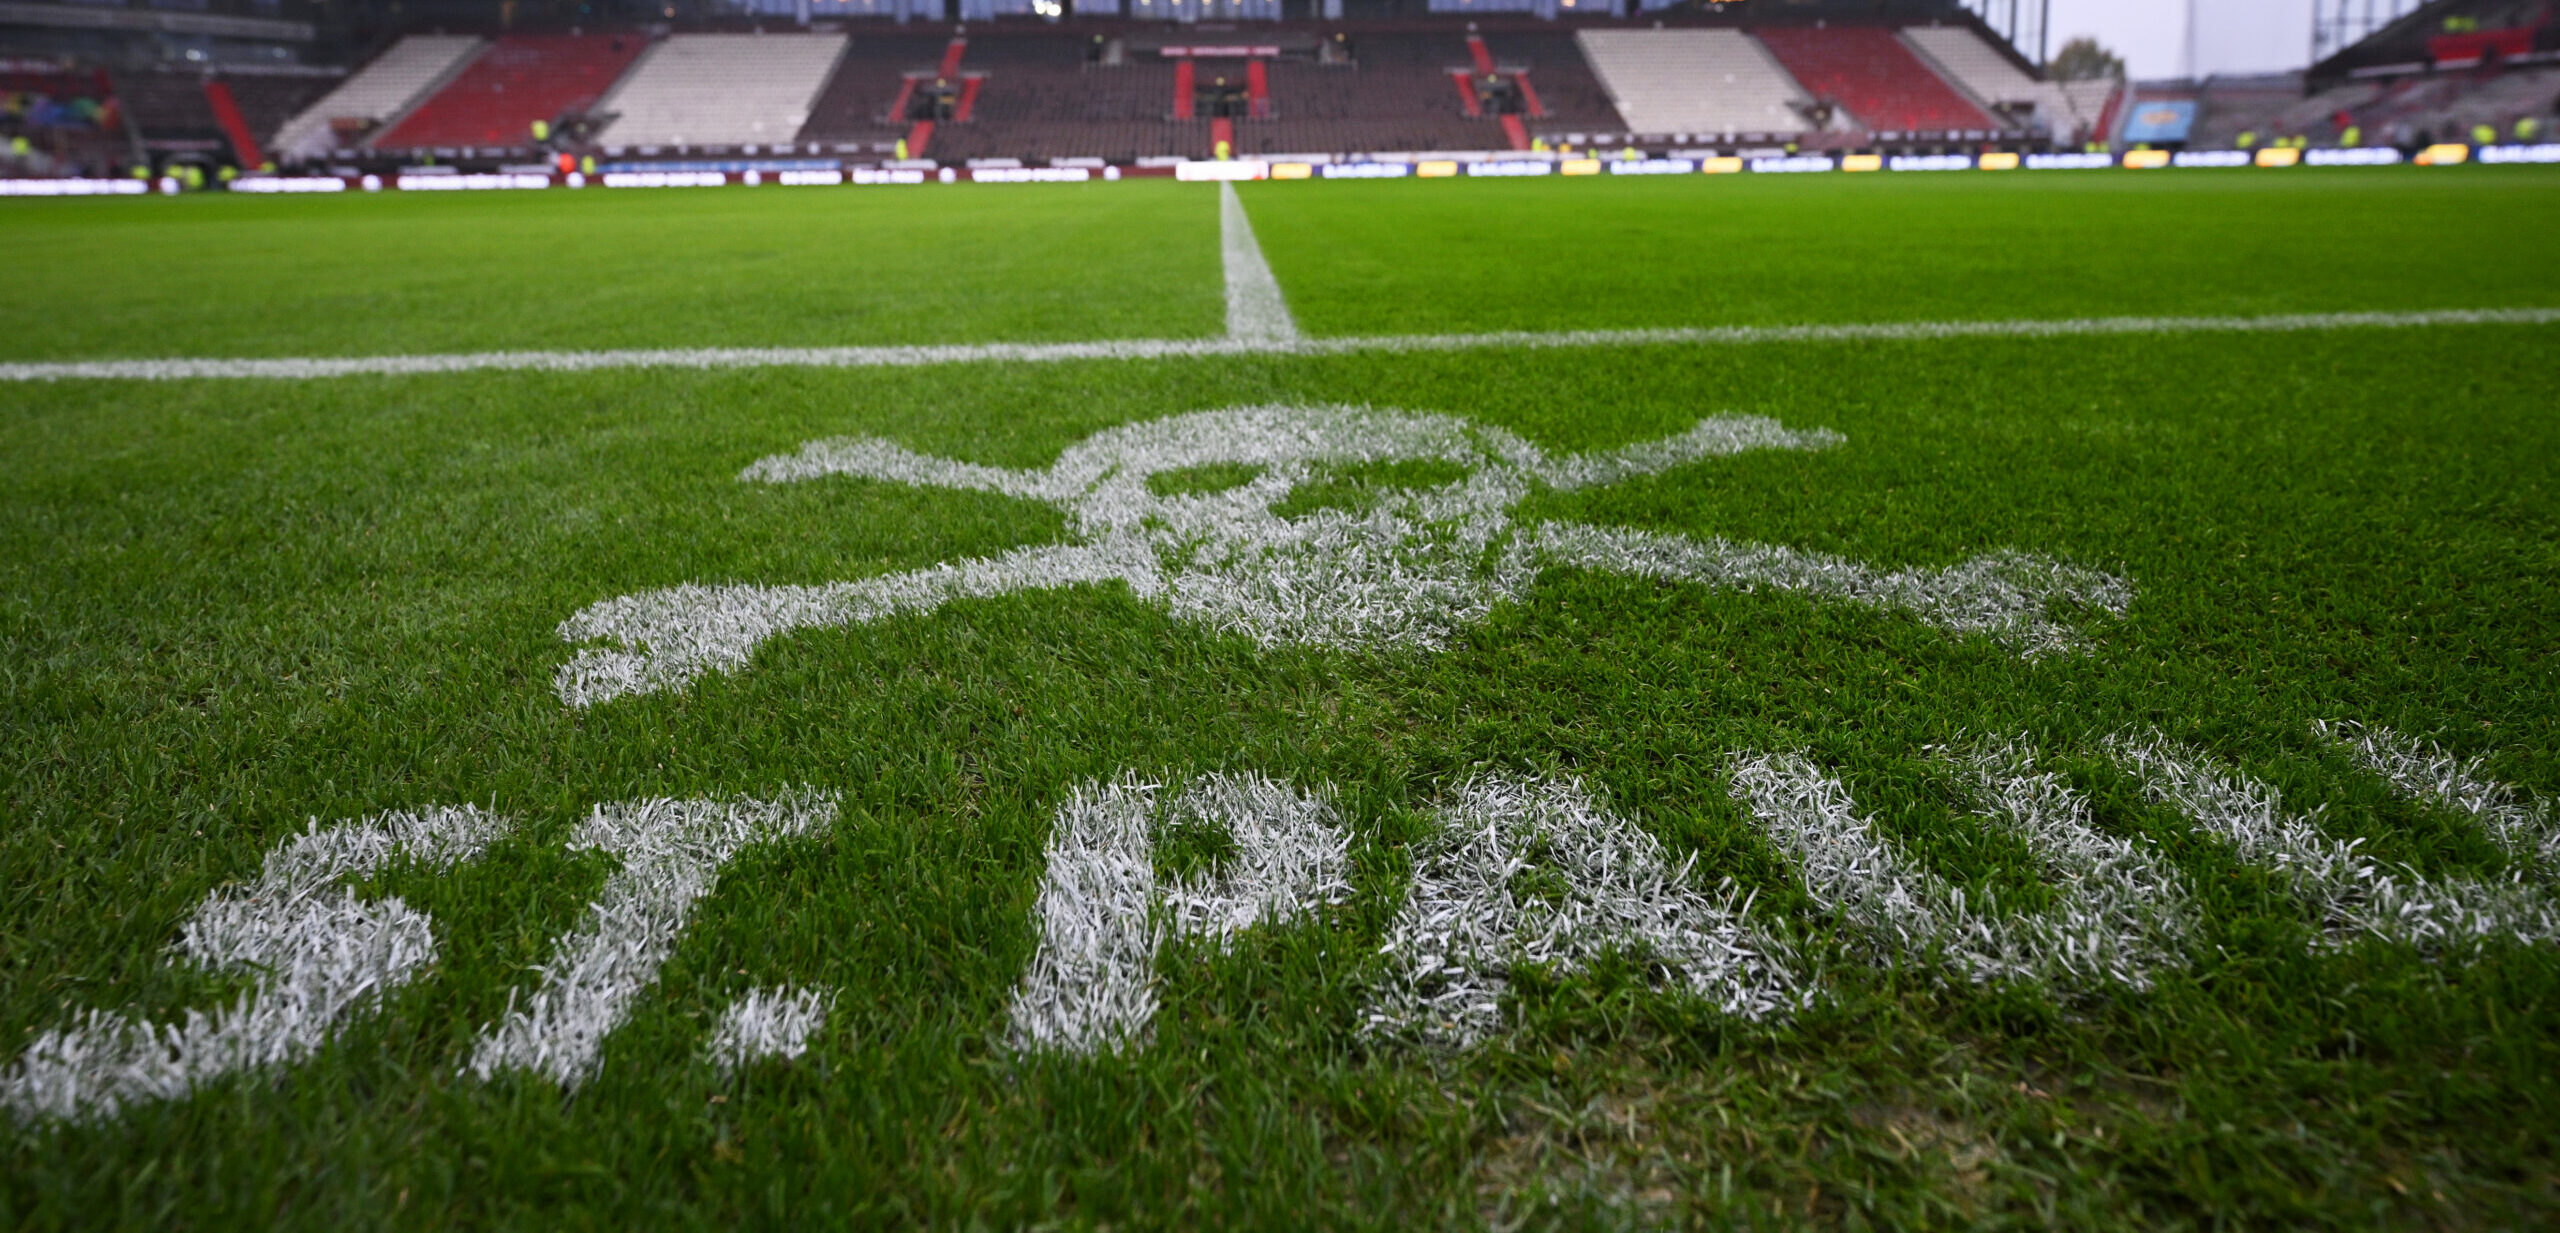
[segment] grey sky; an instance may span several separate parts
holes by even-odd
[[[2196,70],[2203,73],[2229,73],[2302,68],[2309,59],[2312,0],[2194,0],[2193,9],[2197,15]],[[2185,75],[2186,0],[2051,0],[2051,48],[2058,49],[2066,39],[2089,34],[2126,59],[2130,73],[2139,80]]]

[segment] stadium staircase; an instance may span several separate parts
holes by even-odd
[[[264,152],[249,126],[228,84],[218,80],[208,80],[201,87],[214,119],[230,143],[238,165],[255,168],[267,162]]]
[[[227,86],[249,132],[272,160],[280,161],[276,139],[286,122],[335,87],[342,77],[295,74],[265,74],[229,70],[217,79]]]
[[[840,153],[888,153],[910,129],[904,111],[919,78],[929,81],[940,56],[947,51],[948,37],[918,34],[873,34],[856,32],[845,49],[831,77],[810,106],[810,116],[794,140]]]
[[[1580,30],[1575,37],[1592,70],[1629,132],[1639,134],[1680,134],[1791,135],[1809,127],[1800,108],[1812,101],[1762,47],[1742,31],[1726,29],[1600,30]]]
[[[2112,142],[2123,126],[2134,95],[2130,83],[2115,83],[2106,95],[2100,111],[2096,139],[2103,142]]]
[[[1385,32],[1364,33],[1352,45],[1346,63],[1284,58],[1267,64],[1272,120],[1252,123],[1240,130],[1239,149],[1247,153],[1331,153],[1501,149],[1511,144],[1501,125],[1490,122],[1475,90],[1470,50],[1457,31],[1444,34]]]
[[[639,34],[558,35],[504,35],[446,85],[370,143],[375,149],[402,150],[521,147],[531,144],[530,125],[537,120],[549,122],[590,109],[649,46]]]
[[[1448,76],[1459,96],[1462,113],[1471,118],[1480,118],[1483,114],[1473,74],[1463,69],[1449,71]]]
[[[304,73],[268,74],[227,71],[218,76],[195,72],[138,71],[112,72],[110,82],[128,123],[138,129],[149,149],[200,148],[202,141],[213,140],[228,144],[246,167],[274,156],[274,138],[287,120],[337,84],[336,78]],[[231,116],[226,118],[214,95],[227,95]]]
[[[341,144],[333,127],[344,122],[350,135],[360,140],[365,131],[396,120],[411,110],[423,97],[458,73],[484,45],[481,39],[472,36],[412,35],[403,39],[283,125],[269,144],[282,160],[297,161],[324,156]]]
[[[1767,27],[1757,33],[1782,67],[1814,97],[1845,109],[1858,127],[1877,133],[1992,133],[2001,127],[1938,76],[1905,46],[1892,30],[1881,27]]]
[[[1561,34],[1525,34],[1503,32],[1486,40],[1501,71],[1507,72],[1518,85],[1525,105],[1525,117],[1538,134],[1560,139],[1575,133],[1589,141],[1594,135],[1623,133],[1629,130],[1572,36]]]
[[[954,36],[945,46],[935,73],[938,81],[948,82],[959,78],[967,49],[967,39]],[[906,137],[909,158],[925,158],[935,136],[938,121],[932,118],[914,120]],[[975,82],[964,86],[964,100],[955,107],[955,122],[972,105],[978,88]],[[911,75],[898,94],[898,112],[903,115],[908,102],[912,99],[917,78]]]
[[[845,36],[820,34],[678,34],[656,43],[596,107],[597,113],[612,116],[600,140],[627,147],[777,147],[791,144],[806,124],[845,51]]]

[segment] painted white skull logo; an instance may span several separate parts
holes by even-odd
[[[1273,645],[1440,648],[1452,633],[1521,594],[1542,566],[1569,566],[1738,588],[1787,590],[1904,611],[1948,632],[1991,634],[2029,655],[2070,645],[2074,636],[2051,609],[2061,600],[2121,615],[2132,595],[2124,579],[2033,553],[1999,551],[1941,570],[1893,570],[1794,549],[1561,522],[1515,526],[1510,511],[1539,487],[1566,492],[1754,449],[1817,450],[1841,444],[1840,434],[1738,415],[1707,418],[1678,436],[1560,459],[1505,431],[1449,416],[1345,407],[1264,406],[1199,412],[1105,430],[1068,449],[1046,470],[1010,470],[922,456],[880,439],[825,439],[751,465],[741,479],[778,484],[838,475],[1004,494],[1051,503],[1066,512],[1073,541],[886,576],[811,586],[692,585],[628,595],[593,605],[562,623],[561,636],[584,647],[557,673],[557,694],[572,707],[681,686],[708,670],[741,670],[763,640],[797,629],[850,625],[934,608],[951,599],[1114,580],[1181,617]],[[1400,481],[1354,503],[1291,511],[1292,496],[1351,467]]]

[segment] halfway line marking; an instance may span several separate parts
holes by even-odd
[[[1226,323],[1228,336],[1234,340],[1272,342],[1295,341],[1300,334],[1258,243],[1232,182],[1220,181],[1221,244],[1226,296]]]
[[[1506,348],[1555,348],[2032,338],[2159,334],[2288,332],[2452,326],[2560,324],[2560,307],[2268,315],[2248,317],[2136,317],[1641,329],[1277,339],[1222,338],[818,348],[716,348],[579,351],[516,351],[332,358],[110,360],[0,363],[0,381],[252,379],[303,380],[355,376],[437,375],[487,371],[577,372],[622,369],[855,368],[1267,356],[1305,357],[1377,352],[1438,352]]]

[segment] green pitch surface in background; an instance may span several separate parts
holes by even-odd
[[[1223,328],[1215,202],[1189,185],[1147,183],[947,189],[387,193],[321,200],[258,196],[5,203],[0,230],[24,254],[0,307],[0,359],[341,355],[492,350],[899,344],[1210,335]]]
[[[0,307],[0,360],[399,354],[485,350],[815,346],[1210,337],[1223,331],[1214,191],[1156,179],[1109,184],[416,194],[6,202],[0,229],[26,254]],[[2560,250],[2544,240],[2560,168],[2514,168],[1714,177],[1480,182],[1269,182],[1240,190],[1302,330],[1325,335],[1941,320],[2548,306],[2560,278]]]
[[[466,801],[521,815],[525,834],[448,876],[395,872],[373,883],[436,917],[441,963],[308,1062],[88,1125],[1,1128],[0,1224],[40,1227],[661,1227],[862,1225],[1363,1226],[1674,1223],[2547,1225],[2560,1209],[2560,952],[2508,945],[2447,965],[2377,942],[2324,953],[2282,886],[2152,806],[2089,747],[2107,733],[2156,726],[2273,780],[2329,833],[2433,877],[2505,871],[2475,833],[2389,796],[2311,739],[2312,719],[2360,719],[2431,737],[2545,799],[2560,795],[2560,326],[1593,350],[1026,366],[0,386],[0,1053],[89,1006],[170,1016],[237,990],[163,963],[177,923],[308,819]],[[1102,586],[955,604],[931,616],[775,639],[745,672],[573,713],[550,693],[561,618],[603,597],[687,581],[817,582],[914,568],[1060,537],[1053,510],[1005,498],[849,480],[749,486],[738,469],[814,437],[867,433],[970,462],[1037,467],[1098,428],[1204,408],[1342,401],[1469,417],[1563,451],[1650,440],[1722,411],[1840,430],[1840,449],[1716,459],[1606,490],[1536,497],[1522,515],[1761,541],[1925,568],[2012,546],[2115,570],[2139,588],[2126,619],[2085,618],[2092,652],[2036,661],[1866,609],[1557,570],[1441,655],[1261,651]],[[1518,985],[1519,1031],[1462,1056],[1371,1044],[1356,1017],[1430,807],[1476,771],[1579,775],[1673,850],[1824,940],[1790,868],[1726,796],[1724,757],[1743,748],[1808,752],[1932,872],[2031,906],[2050,897],[2024,852],[1985,833],[1921,751],[1965,733],[2025,733],[2096,800],[2102,828],[2154,839],[2196,886],[2203,920],[2190,963],[2150,992],[2072,1000],[1833,964],[1826,1003],[1779,1026],[1734,1024],[1619,967]],[[1167,965],[1152,1046],[1118,1060],[1018,1062],[1001,1047],[1052,810],[1075,785],[1128,769],[1153,777],[1245,769],[1335,791],[1354,838],[1355,896],[1309,922]],[[459,1077],[472,1038],[583,912],[607,866],[559,845],[592,803],[658,795],[768,795],[804,783],[842,795],[835,828],[737,861],[585,1088]],[[1664,274],[1747,196],[1612,182],[1576,198],[1583,250],[1518,249],[1518,267],[1625,280],[1661,317],[1586,321],[1579,290],[1529,279],[1439,210],[1528,219],[1514,185],[1413,185],[1413,240],[1458,298],[1360,303],[1369,220],[1301,185],[1247,193],[1283,285],[1310,326],[1368,332],[1531,324],[1510,300],[1472,310],[1464,288],[1515,287],[1539,327],[1700,321]],[[1160,214],[1120,251],[1182,273],[1142,292],[1125,269],[1091,271],[1100,330],[1044,329],[1070,254],[988,244],[941,341],[1214,330],[1215,194],[1192,185],[1074,196],[994,187],[935,200],[1039,203],[1093,235]],[[165,298],[159,333],[52,336],[28,357],[482,346],[459,317],[364,327],[305,315],[334,289],[295,282],[225,302]],[[1818,321],[1942,316],[1944,280],[1867,282],[1868,253],[1930,251],[1874,195],[1955,193],[1833,178],[1780,193],[1837,241],[1783,263],[1801,299],[1713,312]],[[464,208],[434,201],[108,203],[0,216],[103,229],[175,252],[262,209],[280,268],[381,269],[402,212]],[[2236,310],[2242,282],[2205,241],[2142,257],[2143,288],[1987,279],[1967,316]],[[2399,282],[2301,274],[2291,308],[2525,305],[2520,271],[2554,265],[2548,226],[2506,235],[2506,261],[2449,263]],[[2560,176],[2397,170],[2268,206],[2308,236],[2372,226],[2368,196],[2404,193],[2483,218],[2560,187]],[[746,988],[790,983],[840,992],[811,1053],[723,1079],[698,1057],[713,1015]],[[656,211],[736,211],[739,245],[790,246],[811,207],[743,191],[493,204],[561,242]],[[673,305],[698,284],[721,321],[792,320],[717,247],[691,274],[675,245],[652,267],[586,269],[584,282]],[[2230,225],[2238,179],[2194,175],[2140,182],[2062,176],[2054,200],[2118,193],[2197,236]],[[594,309],[593,291],[504,272],[538,318],[640,342],[843,342],[843,336],[671,338]],[[923,243],[821,269],[941,267]],[[301,341],[255,349],[239,301]],[[889,278],[867,305],[917,305]]]
[[[1321,335],[2187,314],[2220,315],[2549,305],[2560,282],[2560,246],[2543,239],[2560,168],[2484,168],[2453,178],[2404,167],[2381,177],[2359,169],[2301,169],[2301,175],[2240,172],[1801,175],[1629,178],[1596,193],[1578,180],[1510,180],[1446,194],[1438,182],[1271,183],[1244,190],[1258,236],[1302,326]]]

